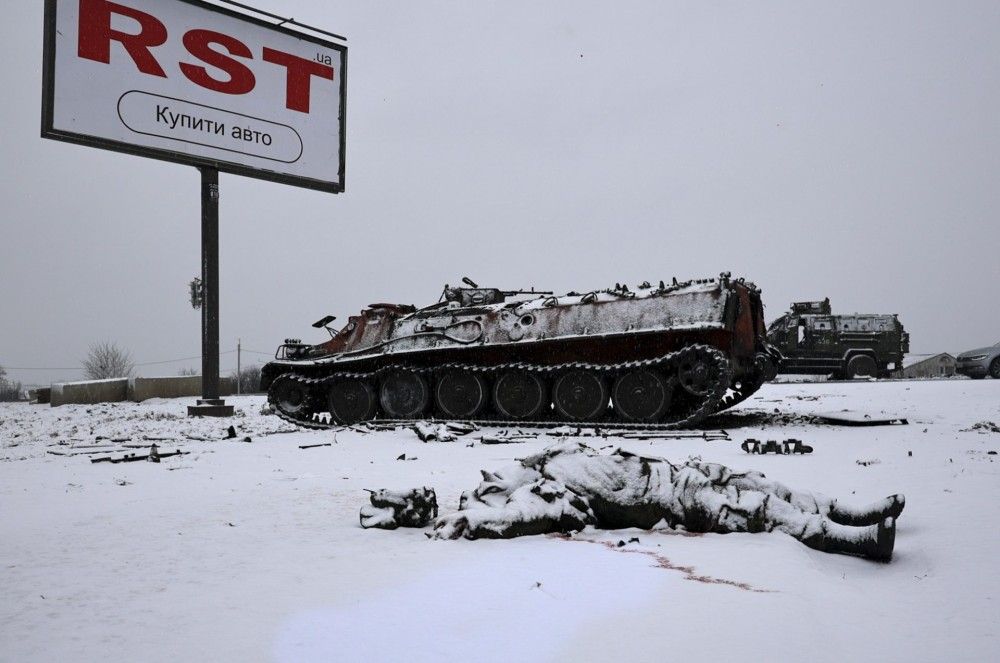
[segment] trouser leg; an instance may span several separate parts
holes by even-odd
[[[855,507],[817,493],[794,490],[776,481],[769,480],[762,474],[754,472],[735,474],[728,479],[727,485],[738,487],[742,490],[756,490],[773,495],[804,511],[825,515],[835,522],[844,525],[858,526],[878,524],[887,517],[898,518],[905,505],[905,497],[899,494],[893,495],[861,507]]]
[[[842,524],[816,513],[807,513],[782,500],[770,498],[765,505],[765,519],[773,528],[789,534],[811,548],[825,552],[856,555],[879,561],[891,561],[895,536],[895,519],[889,515],[876,524],[861,526],[851,526]]]

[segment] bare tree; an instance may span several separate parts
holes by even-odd
[[[23,385],[19,382],[15,382],[7,379],[7,374],[3,366],[0,366],[0,402],[6,402],[22,400],[23,394]]]
[[[180,369],[179,376],[186,377],[196,376],[200,375],[200,371],[195,368],[185,367]]]
[[[114,342],[104,340],[104,342],[92,344],[87,357],[82,363],[85,377],[92,380],[131,377],[134,372],[134,364],[131,353],[117,346]]]
[[[230,378],[233,382],[233,387],[235,391],[238,383],[239,386],[239,392],[243,394],[254,393],[260,391],[261,373],[261,367],[258,365],[243,367],[238,374],[235,370],[230,374]]]

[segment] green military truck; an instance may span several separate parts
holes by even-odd
[[[779,348],[785,358],[778,369],[779,373],[830,375],[839,379],[849,379],[855,377],[888,377],[892,371],[901,367],[904,354],[909,351],[909,337],[895,314],[832,314],[829,297],[821,301],[792,303],[790,311],[770,324],[767,335],[769,342]]]

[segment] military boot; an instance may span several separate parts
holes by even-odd
[[[895,534],[895,520],[891,517],[886,517],[877,524],[864,527],[851,527],[838,525],[834,523],[825,524],[822,539],[822,548],[825,552],[856,555],[876,561],[887,562],[891,560],[894,546]]]
[[[897,519],[905,506],[905,499],[903,495],[897,494],[863,507],[858,508],[847,505],[843,505],[837,500],[833,501],[827,517],[831,520],[842,525],[856,526],[873,525],[878,523],[888,517]]]

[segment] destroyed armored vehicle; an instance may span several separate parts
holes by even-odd
[[[550,292],[510,291],[481,287],[465,278],[466,287],[445,287],[439,302],[420,309],[405,304],[372,304],[338,331],[330,328],[331,315],[313,325],[328,330],[332,338],[315,346],[288,339],[262,371],[262,384],[278,416],[303,426],[319,428],[378,419],[411,420],[425,418],[472,421],[571,422],[621,422],[646,425],[685,426],[745,399],[773,376],[780,355],[766,343],[760,291],[751,283],[722,274],[719,279],[639,285],[634,292],[622,284],[612,289],[554,296]]]
[[[909,338],[896,314],[832,314],[829,297],[821,301],[792,303],[790,311],[771,323],[767,333],[768,342],[777,347],[785,358],[779,369],[780,373],[830,375],[839,379],[850,379],[854,377],[888,377],[892,371],[902,366],[903,355],[909,351]]]

